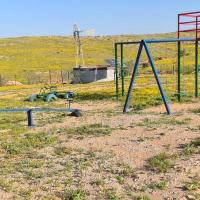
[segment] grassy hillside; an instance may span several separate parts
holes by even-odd
[[[68,70],[72,69],[75,64],[75,60],[74,56],[75,52],[75,48],[74,41],[72,37],[62,37],[57,36],[53,37],[28,37],[12,38],[0,39],[0,74],[7,77],[12,80],[15,74],[18,78],[17,79],[21,80],[27,72],[41,72],[50,70],[60,70],[62,67],[64,70]],[[175,34],[142,35],[113,36],[109,36],[90,38],[83,38],[82,42],[83,42],[86,65],[103,64],[105,61],[105,59],[111,59],[114,57],[113,52],[113,46],[114,42],[119,41],[128,41],[139,40],[143,38],[164,38],[175,37]],[[125,52],[127,57],[127,61],[133,58],[134,51],[130,51],[133,47],[129,47]]]

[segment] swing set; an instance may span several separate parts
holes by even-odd
[[[165,107],[167,114],[171,114],[169,103],[169,99],[166,94],[169,87],[168,82],[173,82],[169,79],[164,90],[163,81],[161,80],[164,75],[167,77],[172,77],[172,73],[174,76],[174,70],[176,73],[176,77],[174,83],[175,87],[174,96],[175,94],[179,103],[183,96],[183,87],[186,83],[191,84],[194,88],[194,96],[197,98],[199,95],[198,81],[199,77],[199,73],[198,56],[199,52],[198,48],[200,39],[198,35],[200,31],[199,25],[200,23],[200,12],[191,12],[189,13],[184,13],[178,14],[178,29],[177,33],[178,37],[170,39],[145,39],[140,41],[126,42],[119,42],[115,43],[115,58],[116,80],[116,97],[125,96],[125,74],[124,51],[124,47],[131,45],[139,45],[133,70],[123,110],[124,113],[126,113],[128,109],[131,96],[135,86],[135,80],[138,75],[138,71],[142,68],[140,65],[141,58],[144,53],[146,54],[151,71],[155,79],[156,84]],[[174,51],[177,54],[174,58],[174,63],[168,63],[168,67],[158,69],[157,66],[163,61],[161,56],[157,61],[153,54],[158,54],[158,52],[155,52],[155,48],[151,49],[151,45],[156,44],[160,45],[164,44],[166,45],[165,50],[172,51],[172,44],[175,45]],[[188,70],[186,73],[186,65],[184,62],[185,58],[189,59],[188,62]],[[185,46],[188,46],[190,49],[190,53],[186,52]],[[190,87],[187,92],[193,92]],[[184,80],[184,75],[186,78],[188,73],[189,74],[188,78]],[[163,47],[162,45],[159,51],[163,51]],[[169,55],[167,55],[165,60],[169,59]],[[190,66],[193,64],[194,61],[194,69]],[[168,69],[173,66],[173,71]],[[185,37],[189,33],[191,37]],[[192,53],[194,53],[194,57],[193,59]],[[120,58],[120,63],[119,60],[119,56]]]

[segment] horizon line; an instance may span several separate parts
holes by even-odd
[[[176,34],[177,32],[173,31],[175,32],[168,32],[152,33],[136,33],[130,34],[132,33],[122,34],[102,34],[91,36],[80,36],[83,38],[104,37],[111,37],[128,36],[132,36],[153,35],[161,35],[172,34]],[[60,34],[56,35],[57,34],[53,35],[47,35],[43,34],[45,35],[30,35],[8,36],[4,37],[4,36],[1,37],[0,35],[0,39],[6,39],[23,38],[40,37],[72,37],[73,39],[73,35],[58,35]]]

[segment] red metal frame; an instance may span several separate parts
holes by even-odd
[[[178,14],[178,38],[182,37],[181,36],[181,33],[191,32],[189,33],[193,32],[195,33],[195,37],[196,39],[199,38],[200,26],[199,28],[200,22],[200,11],[198,12],[194,12],[184,13]],[[182,19],[184,16],[184,20],[186,20],[186,21],[182,21]],[[191,30],[191,26],[195,26],[192,28]],[[190,18],[188,21],[187,18]],[[192,17],[192,21],[190,20]],[[187,27],[190,26],[190,28]],[[184,29],[183,27],[184,25]]]

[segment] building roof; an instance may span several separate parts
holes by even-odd
[[[77,67],[72,68],[75,70],[97,70],[95,69],[107,70],[109,68],[115,68],[113,66],[109,65],[98,65],[94,66],[81,66],[77,68]]]

